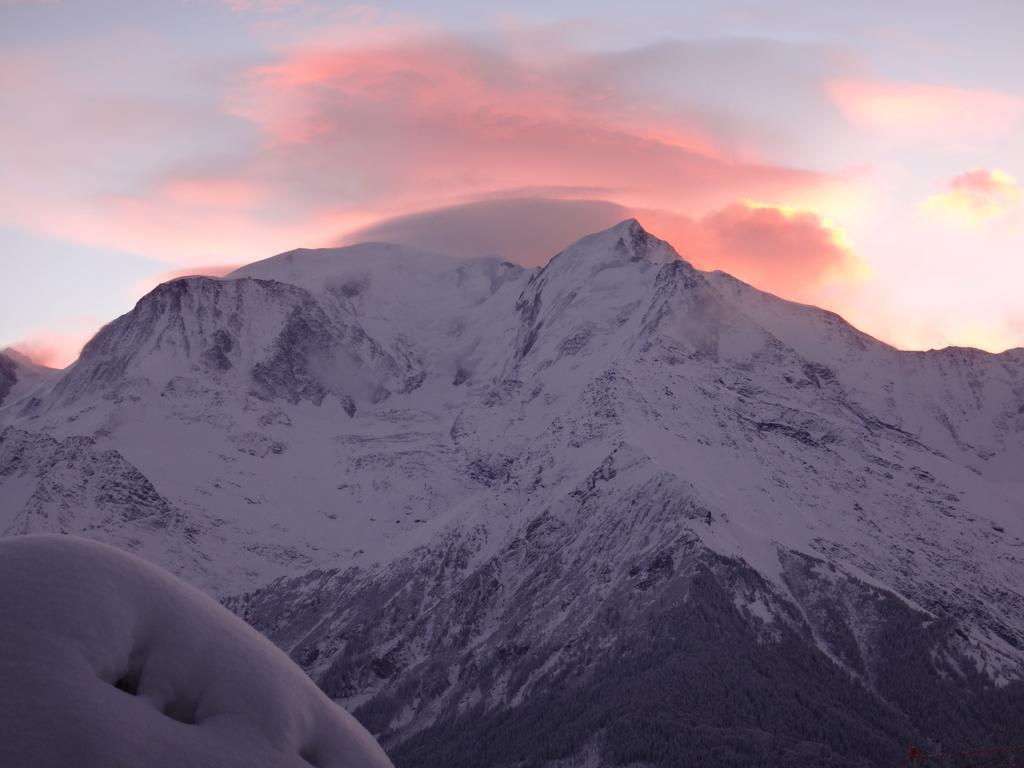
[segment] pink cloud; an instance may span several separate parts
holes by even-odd
[[[82,348],[102,324],[93,318],[82,318],[78,324],[66,326],[62,328],[44,329],[33,332],[11,345],[13,349],[39,365],[55,368],[64,368],[76,360]]]
[[[827,83],[827,92],[846,117],[860,127],[879,132],[889,138],[906,141],[959,141],[988,138],[1009,133],[1018,125],[1024,113],[1024,98],[994,90],[970,89],[914,82],[888,82],[877,80],[836,79]]]
[[[1012,213],[1024,210],[1024,188],[1008,173],[998,170],[976,169],[955,177],[948,182],[943,190],[928,197],[922,205],[925,210],[957,223],[976,225],[1008,216]]]
[[[724,271],[759,288],[788,299],[826,305],[832,285],[859,281],[867,272],[866,264],[847,242],[845,234],[812,211],[747,202],[732,204],[697,219],[659,211],[637,211],[636,215],[654,231],[675,245],[683,257],[701,269]]]
[[[272,192],[264,186],[236,178],[198,177],[180,177],[169,179],[156,194],[162,197],[168,203],[179,206],[203,209],[232,209],[243,210],[256,208],[270,199]]]
[[[950,183],[951,189],[955,191],[963,191],[968,193],[1019,199],[1021,195],[1020,185],[1004,171],[980,169],[976,169],[953,178]]]
[[[412,210],[440,202],[450,203],[511,188],[566,185],[612,188],[623,204],[713,208],[741,195],[811,198],[838,181],[825,175],[734,156],[720,146],[713,123],[667,116],[658,107],[624,93],[607,66],[583,55],[549,59],[491,50],[452,38],[418,38],[387,46],[298,49],[277,64],[255,69],[232,102],[235,112],[260,126],[268,140],[268,151],[295,167],[310,167],[324,159],[345,172],[335,181],[320,179],[315,188],[378,203],[388,201],[398,209]]]
[[[845,276],[857,271],[857,259],[845,241],[843,233],[825,222],[814,212],[759,205],[735,204],[706,217],[700,222],[715,238],[714,258],[718,267],[742,276],[755,284],[788,293],[790,287]]]
[[[34,91],[24,94],[32,118],[0,129],[0,136],[21,160],[0,185],[0,219],[11,225],[54,237],[183,264],[242,263],[296,247],[327,245],[346,233],[382,219],[534,189],[546,196],[577,197],[581,189],[628,207],[707,213],[744,198],[778,199],[813,208],[848,184],[846,178],[773,163],[769,158],[735,153],[736,133],[698,111],[668,105],[669,99],[652,99],[621,71],[634,66],[642,79],[652,62],[592,54],[513,43],[488,47],[463,39],[427,35],[404,28],[393,35],[346,36],[344,44],[309,43],[291,48],[276,61],[219,80],[227,85],[220,112],[203,119],[193,110],[119,102],[81,104],[73,118],[78,130],[67,140],[46,126],[71,123],[61,104],[84,101],[62,70],[47,76],[45,105]],[[167,150],[183,140],[198,142],[179,159],[143,156],[155,146]],[[117,157],[117,174],[135,173],[138,179],[91,188],[96,179],[108,180],[110,157]],[[18,97],[9,105],[11,114],[24,113]],[[202,167],[196,158],[214,158]]]

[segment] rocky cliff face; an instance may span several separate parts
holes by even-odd
[[[832,313],[779,300],[719,273],[699,273],[632,220],[579,241],[536,271],[488,260],[461,262],[387,245],[286,253],[221,280],[191,278],[161,286],[98,335],[60,380],[0,409],[6,440],[31,446],[32,461],[79,490],[66,512],[28,515],[9,491],[29,475],[9,451],[0,454],[0,519],[9,530],[80,530],[179,564],[177,571],[212,590],[282,647],[389,745],[398,765],[888,765],[911,743],[965,744],[1020,737],[1024,643],[1024,352],[899,352],[856,331]],[[113,501],[96,489],[113,479],[125,491]],[[132,533],[149,520],[169,521],[151,536]]]

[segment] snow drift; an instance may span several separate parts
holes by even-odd
[[[373,738],[349,715],[330,701],[283,653],[216,602],[153,565],[108,546],[67,536],[32,536],[0,541],[0,766],[136,768],[236,768],[386,768],[392,765]]]

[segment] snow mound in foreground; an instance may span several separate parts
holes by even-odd
[[[109,546],[68,536],[27,536],[0,541],[0,765],[40,768],[184,768],[390,768],[391,763],[376,742],[353,718],[327,698],[285,654],[218,603],[155,566]]]

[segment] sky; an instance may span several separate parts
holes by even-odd
[[[222,275],[239,265],[298,247],[324,247],[368,240],[407,242],[464,256],[494,255],[537,266],[576,238],[633,216],[701,269],[721,269],[779,296],[832,309],[868,333],[905,350],[971,345],[996,352],[1024,343],[1024,58],[1019,45],[1024,5],[1014,0],[831,3],[777,0],[660,2],[407,0],[359,4],[285,0],[0,0],[0,348],[11,345],[47,365],[67,366],[90,335],[163,280],[186,274]]]

